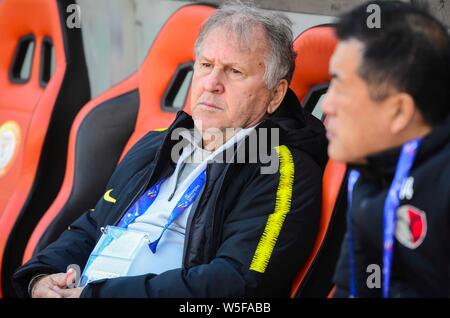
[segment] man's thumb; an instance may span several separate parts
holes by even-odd
[[[53,283],[59,287],[59,288],[63,288],[67,287],[67,277],[68,273],[60,273],[52,275],[52,279]]]

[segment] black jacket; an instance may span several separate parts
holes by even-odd
[[[261,128],[280,127],[280,169],[274,174],[260,174],[261,163],[210,163],[207,167],[207,181],[200,198],[192,208],[187,225],[182,268],[167,271],[158,275],[153,274],[96,281],[88,284],[80,297],[223,297],[246,296],[287,296],[295,273],[308,256],[315,238],[320,215],[321,199],[321,181],[323,169],[326,162],[326,140],[322,123],[302,110],[293,92],[289,91],[278,111],[262,122],[256,129],[258,135]],[[171,150],[176,142],[168,138],[176,127],[193,128],[192,118],[184,112],[179,112],[173,124],[164,132],[150,132],[132,148],[114,172],[107,186],[116,202],[112,203],[100,198],[94,211],[88,211],[72,224],[59,238],[17,271],[12,279],[20,296],[27,296],[27,286],[31,278],[38,273],[49,273],[64,272],[69,264],[78,264],[82,269],[101,234],[100,227],[116,223],[128,208],[151,184],[173,172],[175,165],[170,158]]]
[[[390,297],[450,297],[450,116],[444,125],[435,128],[423,140],[410,173],[413,181],[403,195],[401,190],[399,207],[397,211],[397,226],[393,257],[393,264],[391,276]],[[371,264],[376,264],[382,269],[382,239],[383,209],[387,191],[392,181],[401,146],[372,156],[368,158],[368,165],[356,167],[361,173],[359,180],[355,185],[353,192],[352,215],[357,284],[357,293],[359,297],[381,297],[382,289],[376,288],[368,288],[366,282],[373,269],[368,274],[367,267]],[[346,235],[334,279],[337,286],[335,297],[348,297],[349,277],[347,235]]]

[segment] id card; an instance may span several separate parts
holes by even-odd
[[[148,273],[147,269],[151,256],[151,252],[149,246],[150,241],[146,233],[113,226],[107,226],[103,232],[102,236],[91,253],[81,277],[79,287],[83,287],[90,282],[101,279],[128,276],[134,276]]]

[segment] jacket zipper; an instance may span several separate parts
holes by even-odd
[[[191,211],[191,213],[194,213],[191,218],[188,218],[188,222],[186,228],[185,234],[185,238],[183,252],[183,267],[186,267],[186,263],[187,251],[189,247],[190,242],[191,230],[192,221],[194,220],[195,216],[196,213],[204,197],[206,189],[207,189],[208,185],[208,177],[207,177],[205,181],[204,187],[202,191],[201,195],[197,203],[195,211]],[[208,176],[209,174],[210,169],[210,165],[207,164],[206,169],[206,175]]]
[[[219,197],[222,190],[228,180],[226,180],[228,171],[231,165],[236,159],[237,154],[239,150],[240,144],[239,144],[234,154],[232,159],[232,163],[228,163],[225,168],[225,169],[222,182],[220,186],[219,192],[217,197]],[[215,228],[216,224],[215,223],[216,215],[215,211],[217,211],[218,201],[217,199],[216,199],[213,206],[214,206],[214,212],[212,216],[213,235],[215,233],[216,233]],[[242,142],[246,142],[246,140],[250,137],[246,136],[242,141]],[[267,121],[263,120],[262,123]]]
[[[226,179],[227,175],[230,166],[230,162],[225,168],[223,179],[220,185],[220,188],[213,206],[214,208],[214,210],[212,216],[212,223],[211,223],[213,228],[212,231],[212,237],[211,239],[213,244],[211,244],[215,247],[217,239],[217,237],[214,237],[214,236],[216,232],[216,214],[218,203],[219,202],[218,198],[220,195],[225,184]]]
[[[191,232],[190,230],[192,222],[195,217],[195,213],[192,218],[188,221],[188,224],[186,228],[185,243],[185,244],[189,244],[190,240]],[[214,212],[213,212],[212,217],[213,235],[216,231],[215,230],[215,223],[216,215],[215,211],[217,210],[218,201],[217,198],[216,199],[213,205],[214,207]],[[228,163],[225,169],[222,182],[220,185],[220,187],[218,195],[219,196],[222,189],[225,184],[226,175],[227,175],[231,163]],[[183,251],[183,267],[187,269],[187,263],[186,259],[187,255],[187,250],[190,246],[186,246],[186,247]],[[206,188],[206,182],[205,184],[204,191],[203,191],[198,204],[197,207],[198,207],[203,199]],[[210,165],[207,165],[207,176],[210,169]],[[235,153],[233,158],[233,162],[235,159],[236,153]],[[248,138],[247,136],[244,140]],[[198,211],[194,211],[194,213],[196,212]],[[262,121],[265,122],[266,120]]]

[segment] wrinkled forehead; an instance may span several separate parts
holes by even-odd
[[[254,54],[258,53],[267,56],[270,50],[270,45],[264,27],[255,23],[246,24],[242,23],[232,23],[232,21],[227,21],[211,28],[205,35],[202,43],[200,47],[200,53],[205,45],[208,46],[224,42],[228,46],[243,52]]]

